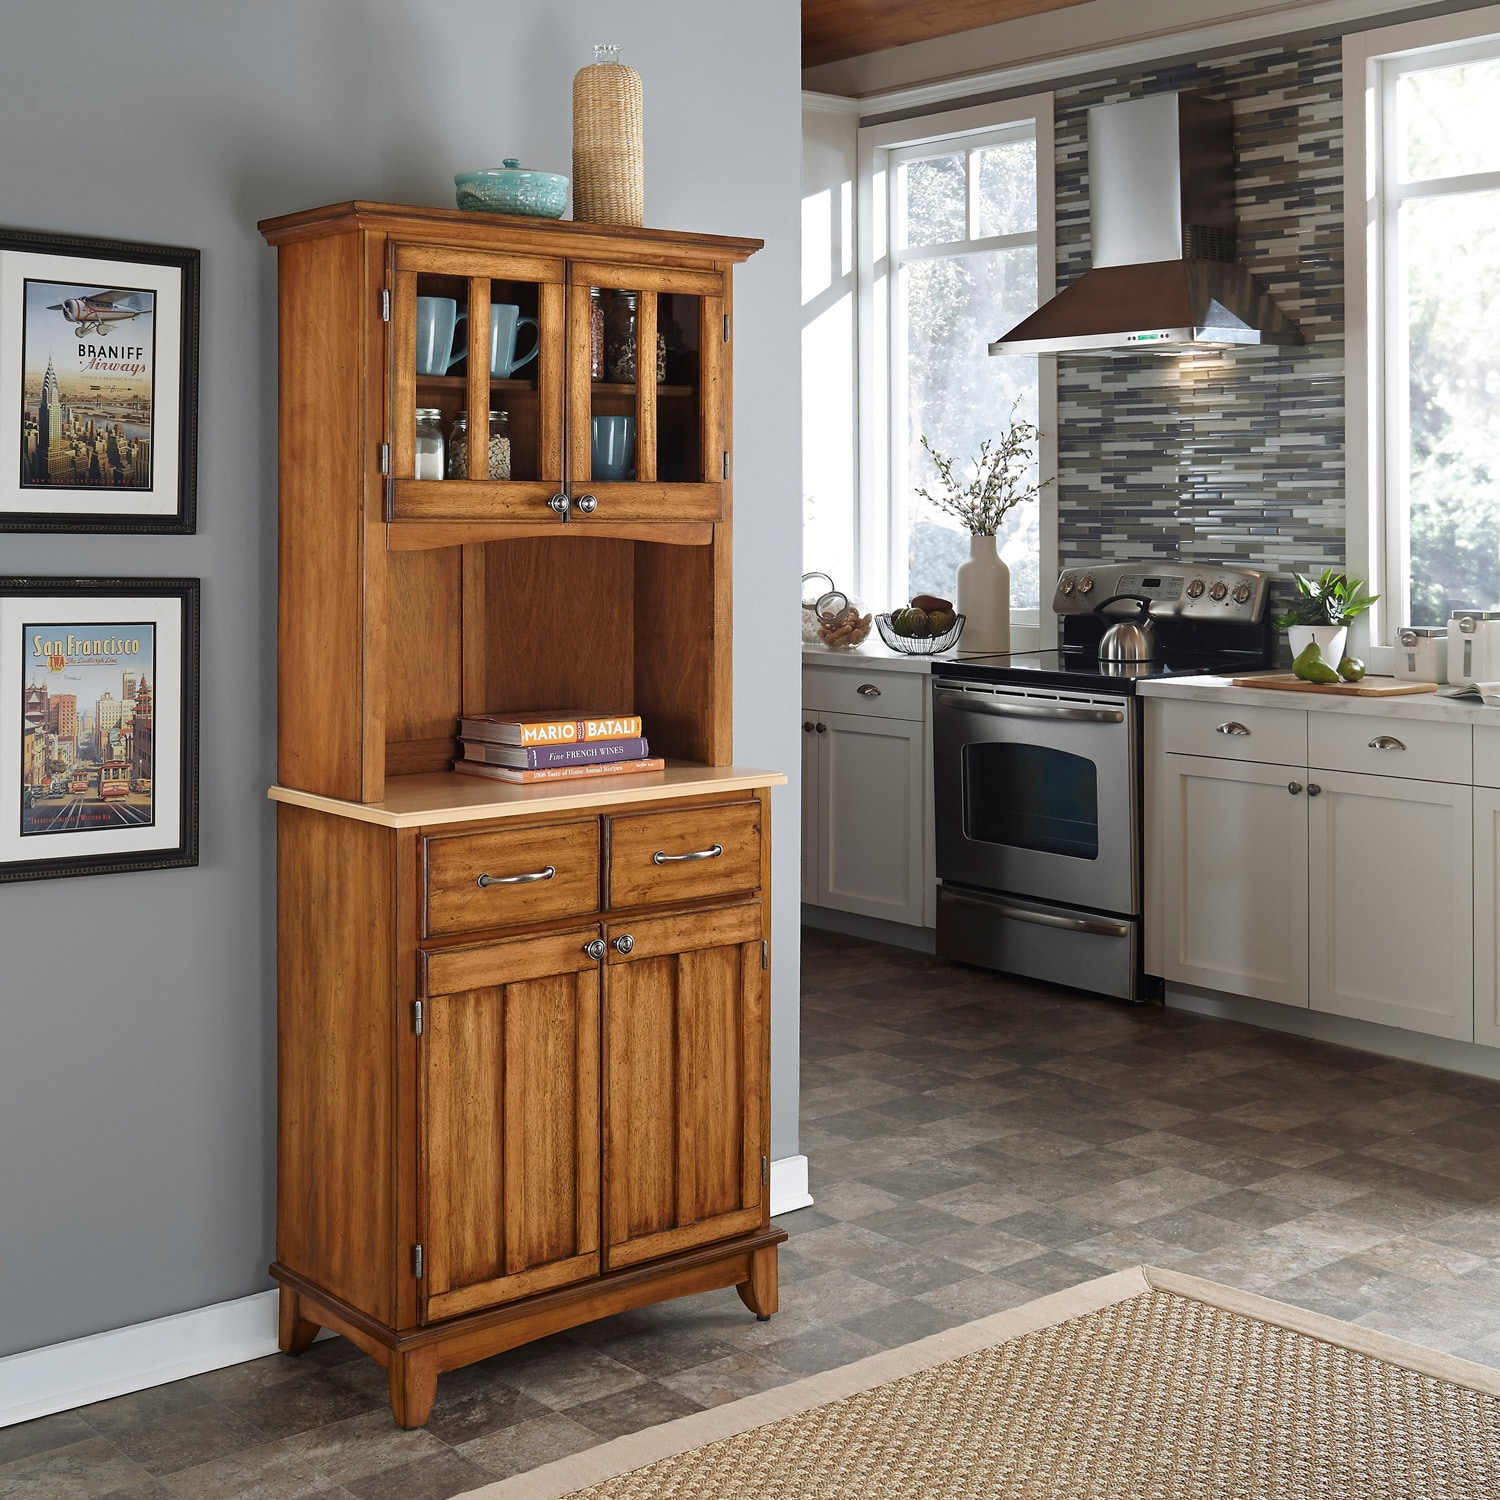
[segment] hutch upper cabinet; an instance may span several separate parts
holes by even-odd
[[[770,788],[784,776],[731,765],[730,540],[732,271],[760,242],[350,202],[262,224],[279,257],[280,567],[278,696],[278,1217],[281,1347],[295,1354],[324,1326],[339,1330],[387,1368],[396,1420],[420,1426],[433,1408],[439,1373],[595,1317],[670,1297],[731,1285],[759,1316],[775,1311],[777,1230],[769,1222]],[[567,708],[638,715],[666,771],[514,786],[453,773],[461,714]]]

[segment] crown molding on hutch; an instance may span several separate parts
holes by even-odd
[[[862,123],[965,100],[1052,85],[1062,80],[1126,69],[1180,55],[1203,55],[1298,35],[1360,29],[1382,18],[1440,9],[1435,6],[1415,7],[1392,0],[1276,0],[1249,13],[1199,25],[1157,27],[1129,37],[1082,50],[1066,46],[1041,51],[1022,62],[941,78],[931,82],[860,93],[855,100]],[[844,65],[831,63],[824,69],[811,69],[804,76],[810,84],[826,85],[825,73]],[[839,96],[810,89],[803,92],[804,104],[849,95]],[[1077,9],[1060,14],[1077,18]],[[913,47],[931,47],[936,43],[916,43]],[[1012,22],[1000,25],[1014,27],[1024,23]]]

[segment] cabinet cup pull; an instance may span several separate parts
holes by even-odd
[[[494,885],[511,885],[532,883],[552,879],[556,873],[555,866],[549,865],[540,871],[501,877],[495,877],[483,872],[477,878],[476,883],[481,889]]]
[[[881,694],[881,689],[874,684],[866,683],[858,686],[856,690],[859,695],[868,699],[878,698]]]
[[[706,849],[679,854],[667,854],[659,850],[652,855],[654,865],[709,859],[721,856],[723,852],[723,846],[717,843]]]
[[[1248,736],[1252,733],[1248,728],[1238,721],[1227,721],[1217,726],[1215,732],[1225,735],[1238,736]]]
[[[627,933],[620,935],[612,940],[612,945],[620,955],[628,955],[635,947],[633,936]]]
[[[576,501],[576,507],[582,514],[594,514],[598,504],[597,497],[591,494],[585,494]]]
[[[1407,748],[1403,742],[1391,735],[1379,735],[1368,742],[1368,747],[1378,751],[1403,751]]]
[[[607,950],[605,941],[601,938],[596,938],[584,946],[583,950],[589,958],[597,961],[603,958]]]
[[[1315,797],[1321,794],[1322,789],[1320,785],[1316,784],[1309,784],[1307,790],[1309,797]]]
[[[1296,781],[1292,781],[1287,784],[1288,792],[1293,795],[1297,795],[1301,793],[1303,789],[1302,784]]]

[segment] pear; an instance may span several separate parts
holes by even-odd
[[[1312,642],[1298,655],[1293,664],[1293,674],[1304,681],[1321,684],[1336,683],[1340,681],[1339,673],[1326,663],[1316,642]]]
[[[1346,654],[1339,664],[1337,670],[1339,676],[1343,681],[1351,683],[1360,681],[1366,674],[1366,665],[1360,660]]]

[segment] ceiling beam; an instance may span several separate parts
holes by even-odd
[[[802,61],[805,68],[902,45],[948,35],[1080,4],[1087,0],[802,0]]]

